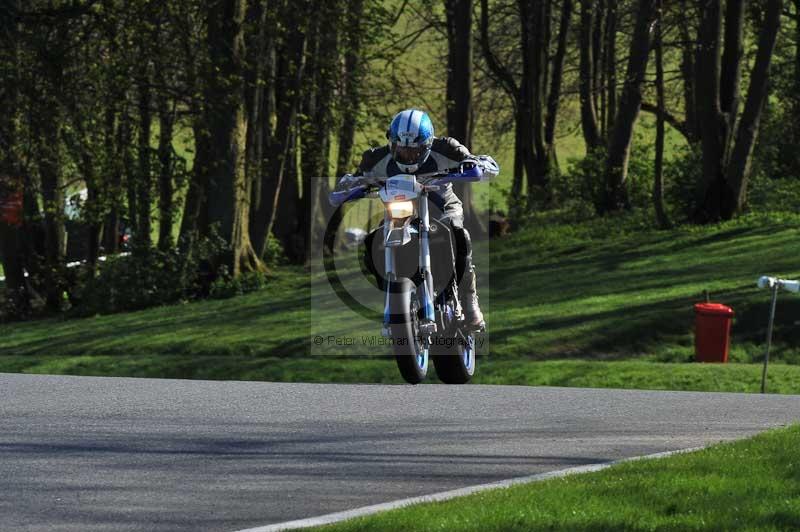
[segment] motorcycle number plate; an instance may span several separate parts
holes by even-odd
[[[417,197],[419,189],[415,176],[403,174],[391,177],[386,181],[385,185],[380,192],[381,199],[385,202],[396,201],[405,201],[414,199]]]

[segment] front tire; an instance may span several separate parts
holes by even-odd
[[[419,302],[414,284],[409,278],[402,278],[398,280],[390,282],[390,299],[389,303],[390,315],[389,323],[391,336],[393,341],[393,350],[398,368],[405,381],[411,384],[417,384],[426,378],[429,361],[429,348],[422,343],[419,332]]]
[[[470,381],[475,372],[476,362],[476,344],[474,332],[462,337],[459,333],[457,337],[439,338],[432,348],[433,360],[437,375],[441,381],[447,384],[464,384]]]

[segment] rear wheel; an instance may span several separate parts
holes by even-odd
[[[393,342],[393,350],[398,367],[402,376],[409,384],[418,384],[426,377],[429,363],[429,348],[421,340],[419,322],[420,307],[414,283],[406,278],[390,283],[390,331]]]
[[[458,335],[454,337],[440,338],[434,344],[432,348],[432,355],[437,375],[442,382],[449,384],[464,384],[470,381],[475,372],[476,360],[476,345],[474,332],[464,336]]]

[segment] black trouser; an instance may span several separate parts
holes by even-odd
[[[430,198],[433,203],[442,211],[444,217],[450,222],[456,243],[456,272],[459,286],[465,272],[472,270],[472,246],[469,232],[464,227],[464,218],[463,205],[461,201],[455,193],[451,184],[447,184],[442,191],[431,193]]]

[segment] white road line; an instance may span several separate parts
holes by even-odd
[[[530,483],[569,475],[599,471],[618,464],[634,461],[667,457],[673,455],[693,452],[703,450],[705,446],[657,453],[648,455],[626,458],[614,461],[580,466],[528,476],[514,478],[496,482],[465,487],[453,490],[388,502],[325,515],[241,530],[235,532],[274,532],[306,528],[325,525],[386,511],[397,509],[416,504],[443,501],[488,490],[506,488],[516,485]]]

